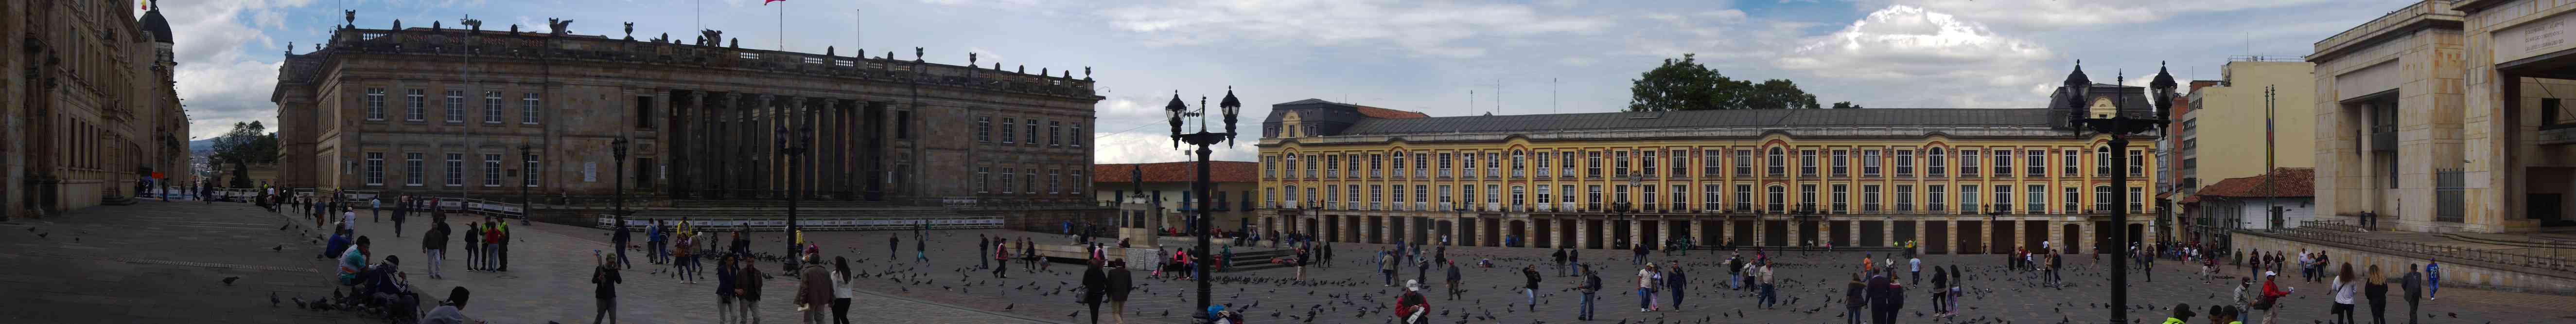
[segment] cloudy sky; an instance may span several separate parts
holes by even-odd
[[[1549,0],[1525,1],[1239,0],[1121,1],[991,0],[790,0],[764,5],[761,0],[174,0],[163,8],[178,36],[179,90],[194,118],[193,136],[220,134],[236,121],[275,119],[274,105],[266,101],[283,51],[308,52],[350,8],[363,28],[384,28],[397,18],[412,27],[473,16],[497,30],[510,23],[541,31],[547,18],[575,19],[573,33],[622,37],[618,22],[635,22],[639,40],[667,32],[683,39],[699,28],[723,30],[749,48],[773,48],[820,53],[826,45],[882,53],[924,46],[929,61],[962,65],[968,53],[980,53],[982,62],[1056,71],[1092,67],[1106,100],[1097,105],[1100,163],[1178,161],[1186,157],[1165,140],[1158,107],[1173,94],[1220,97],[1229,84],[1246,103],[1247,124],[1257,123],[1270,104],[1313,98],[1429,113],[1435,116],[1615,111],[1627,103],[1629,79],[1667,59],[1690,53],[1732,78],[1792,79],[1825,102],[1849,101],[1876,108],[2027,108],[2043,106],[2047,89],[2078,58],[2101,80],[2122,69],[2134,76],[2152,74],[2161,59],[2185,79],[2214,79],[2230,55],[2305,55],[2315,42],[2415,1],[2401,0],[1747,0],[1645,1]],[[1241,143],[1218,158],[1249,161],[1254,150]]]

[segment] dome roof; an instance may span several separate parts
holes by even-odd
[[[147,11],[139,21],[145,31],[151,33],[155,41],[162,43],[173,43],[174,35],[169,24],[157,8]]]

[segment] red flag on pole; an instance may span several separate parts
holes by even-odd
[[[772,2],[777,2],[784,1],[786,0],[764,0],[764,6],[765,6]]]

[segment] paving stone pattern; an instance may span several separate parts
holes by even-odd
[[[54,219],[0,221],[0,262],[13,270],[1,275],[0,322],[204,322],[331,323],[368,321],[354,314],[269,307],[266,294],[329,296],[330,260],[314,259],[309,217],[268,213],[247,204],[150,203],[97,207]],[[1015,263],[1004,280],[976,267],[984,259],[970,242],[980,234],[1063,243],[1071,240],[1063,235],[999,230],[960,230],[927,232],[929,263],[912,262],[917,233],[906,231],[808,233],[831,256],[847,257],[861,277],[851,313],[854,323],[946,323],[1089,322],[1076,302],[1081,266],[1061,263],[1034,273]],[[608,230],[550,224],[516,225],[510,272],[464,272],[462,255],[447,258],[447,279],[428,279],[417,241],[427,218],[412,217],[401,239],[393,238],[392,220],[373,221],[362,211],[357,229],[377,242],[376,255],[398,255],[416,288],[435,298],[458,284],[477,291],[470,315],[496,323],[588,322],[593,318],[590,252],[608,248]],[[1624,250],[1585,250],[1583,259],[1597,266],[1607,287],[1596,302],[1599,322],[1839,323],[1841,286],[1858,267],[1860,253],[1776,253],[1782,307],[1757,310],[1749,294],[1721,288],[1727,272],[1715,265],[1725,253],[1701,251],[1684,256],[1649,255],[1658,264],[1683,263],[1693,281],[1686,302],[1655,312],[1638,312],[1633,287],[1637,268]],[[1306,281],[1293,280],[1295,269],[1271,269],[1219,274],[1214,297],[1262,323],[1389,323],[1395,316],[1385,310],[1400,291],[1382,286],[1368,255],[1387,244],[1338,244],[1332,268],[1309,267]],[[1957,265],[1968,271],[1963,315],[1946,320],[1930,317],[1930,298],[1913,285],[1901,322],[2101,323],[2108,316],[2104,269],[2088,255],[2069,257],[2066,289],[2040,287],[2035,273],[2004,271],[2002,255],[1926,255],[1925,266]],[[1575,321],[1574,280],[1545,267],[1547,249],[1452,247],[1448,255],[1462,266],[1467,291],[1452,301],[1438,285],[1438,272],[1426,277],[1436,323],[1519,323]],[[646,261],[639,249],[620,289],[620,321],[636,323],[717,323],[712,280],[685,285]],[[2562,323],[2576,321],[2576,298],[2447,288],[2439,301],[2425,301],[2423,323]],[[2233,287],[2220,278],[2203,284],[2195,267],[2166,260],[2153,269],[2155,282],[2133,272],[2131,318],[2156,324],[2174,302],[2200,307],[2226,302]],[[1128,322],[1185,323],[1194,306],[1193,281],[1148,278],[1138,272],[1139,289],[1128,302]],[[2297,283],[2292,273],[2282,282],[2301,291],[2283,302],[2282,323],[2326,321],[2331,298],[2324,283]],[[787,302],[795,281],[782,277],[769,280],[760,312],[765,322],[796,321]],[[1537,264],[1545,276],[1536,312],[1528,311],[1517,268]],[[786,251],[780,233],[755,233],[754,249],[774,254]],[[2392,300],[2389,318],[2403,323],[2403,300]],[[885,244],[891,234],[903,241],[891,254]],[[2241,277],[2245,269],[2221,266],[2222,273]],[[1492,259],[1494,268],[1473,267],[1473,263]],[[218,281],[235,276],[243,278],[228,287]],[[776,263],[764,263],[763,271],[778,272]],[[1412,268],[1404,269],[1404,280],[1418,276]]]

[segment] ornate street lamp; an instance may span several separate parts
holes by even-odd
[[[523,144],[518,147],[523,162],[522,164],[523,168],[519,174],[523,183],[521,192],[522,204],[521,213],[522,225],[530,225],[528,215],[533,209],[533,201],[529,193],[529,188],[533,186],[528,179],[531,175],[537,171],[532,168],[525,168],[526,162],[533,159],[532,151],[533,149],[532,145]]]
[[[626,192],[624,166],[629,151],[630,141],[623,135],[611,141],[612,154],[615,159],[615,173],[616,177],[614,195],[615,200],[613,213],[616,225],[614,229],[620,232],[626,231],[626,223],[623,218],[627,213],[624,206]],[[524,209],[521,215],[525,215]]]
[[[1206,118],[1206,98],[1202,96],[1200,106],[1195,112],[1175,92],[1165,109],[1176,148],[1181,141],[1196,146],[1196,178],[1193,183],[1195,203],[1191,229],[1197,239],[1197,247],[1193,252],[1198,260],[1216,261],[1209,259],[1210,239],[1209,229],[1211,221],[1209,191],[1212,187],[1209,168],[1212,151],[1211,146],[1223,143],[1230,147],[1236,134],[1234,130],[1241,104],[1229,88],[1219,106],[1222,116],[1224,132],[1208,132]],[[1197,281],[1198,307],[1192,309],[1206,309],[1211,303],[1211,281],[1202,277],[1207,273],[1209,262],[1197,262],[1191,271],[1201,277]],[[1200,117],[1200,131],[1193,133],[1183,133],[1182,128],[1184,117]]]
[[[2087,116],[2082,112],[2092,97],[2092,82],[2082,73],[2079,60],[2076,68],[2063,83],[2069,93],[2066,104],[2069,109],[2069,125],[2079,137],[2086,131],[2109,135],[2110,162],[2112,182],[2115,187],[2111,200],[2110,216],[2114,221],[2110,231],[2124,244],[2130,235],[2127,224],[2126,193],[2129,189],[2127,170],[2128,159],[2119,155],[2127,152],[2128,136],[2161,130],[2169,126],[2171,121],[2166,119],[2171,109],[2176,83],[2160,63],[2159,72],[2149,84],[2153,92],[2150,102],[2154,114],[2150,116],[2130,116],[2121,97],[2128,93],[2124,88],[2115,88],[2111,101],[2114,105],[2114,113],[2106,115]],[[2110,279],[2112,305],[2127,305],[2127,267],[2113,267]],[[2113,307],[2110,322],[2123,323],[2129,320],[2125,307]],[[2111,264],[2126,264],[2127,254],[2110,248]],[[2124,82],[2125,77],[2121,76],[2114,82]]]
[[[793,132],[783,125],[775,129],[776,146],[779,154],[784,155],[789,163],[788,170],[797,170],[797,163],[810,147],[813,140],[813,129],[810,125],[797,127]],[[797,211],[801,187],[797,182],[803,175],[791,175],[789,179],[788,204],[787,214],[788,222],[786,229],[788,253],[785,261],[788,269],[794,269],[801,260],[799,255],[801,247],[797,230],[798,216]]]

